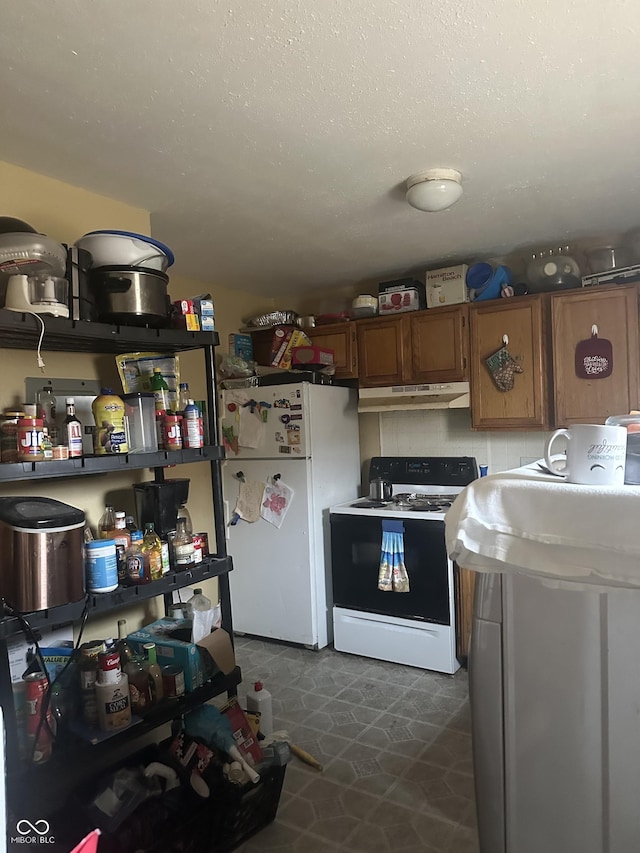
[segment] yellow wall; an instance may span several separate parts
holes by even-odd
[[[150,212],[0,161],[0,195],[2,199],[0,214],[23,219],[39,231],[61,242],[70,243],[88,231],[104,228],[113,228],[150,234]],[[96,524],[104,508],[107,496],[119,500],[123,508],[133,509],[131,484],[153,477],[153,471],[145,470],[121,475],[104,475],[65,480],[38,481],[25,484],[7,484],[0,487],[1,495],[39,494],[84,508],[92,525]],[[241,326],[243,317],[263,310],[263,303],[245,293],[228,290],[218,285],[173,277],[170,282],[171,298],[187,297],[210,291],[215,302],[217,326],[220,330],[222,350],[227,351],[227,334]],[[94,356],[86,354],[45,353],[46,370],[42,377],[98,379],[118,383],[113,356]],[[39,376],[34,351],[1,349],[0,409],[18,401],[25,401],[24,376]],[[213,543],[213,523],[209,466],[191,465],[168,471],[167,476],[191,477],[189,506],[196,531],[207,530]],[[114,635],[117,618],[127,617],[127,629],[133,630],[158,615],[160,602],[152,601],[143,606],[90,622],[84,639]],[[199,398],[206,397],[202,353],[181,354],[181,372]],[[217,601],[217,584],[213,581],[206,585],[205,592]]]

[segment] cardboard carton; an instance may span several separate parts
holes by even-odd
[[[469,301],[469,291],[466,285],[467,264],[426,271],[426,299],[428,308],[439,307]]]
[[[156,644],[157,659],[160,665],[177,664],[183,668],[187,693],[193,691],[218,672],[229,675],[235,667],[235,658],[230,636],[224,629],[218,628],[195,644],[190,642],[191,630],[191,621],[182,619],[167,618],[156,621],[128,635],[128,640],[139,653],[143,653],[143,644],[151,642]]]

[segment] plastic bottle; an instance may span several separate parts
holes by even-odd
[[[138,528],[136,523],[134,517],[130,515],[125,515],[125,524],[126,528],[130,534],[139,529]]]
[[[142,531],[134,531],[131,535],[131,544],[125,553],[126,565],[126,583],[133,585],[150,583],[151,579],[148,561],[145,561],[141,548],[143,537]]]
[[[182,425],[183,441],[185,448],[201,448],[203,445],[203,434],[202,419],[200,411],[192,399],[189,399],[186,408],[184,409]]]
[[[86,583],[88,591],[94,593],[108,593],[117,589],[118,583],[116,544],[113,539],[100,539],[85,544],[85,559]]]
[[[204,595],[201,588],[196,588],[193,595],[186,601],[187,608],[190,615],[195,611],[206,611],[212,609],[212,604],[210,599]]]
[[[190,393],[188,383],[182,381],[179,385],[179,389],[177,411],[183,414],[189,402]]]
[[[265,689],[261,680],[254,683],[253,689],[247,692],[246,701],[247,712],[260,713],[259,730],[265,736],[270,735],[273,731],[272,697],[269,691]]]
[[[75,414],[75,402],[74,398],[66,398],[66,414],[63,425],[64,442],[68,449],[70,458],[79,457],[83,456],[82,435],[82,426],[80,421]]]
[[[154,703],[160,702],[164,696],[162,674],[160,667],[157,662],[157,653],[155,643],[144,643],[143,648],[147,659],[143,665],[149,676],[151,687],[152,696]]]
[[[123,400],[118,396],[114,394],[112,388],[102,388],[100,394],[92,401],[92,410],[96,427],[94,435],[94,454],[99,455],[122,453],[127,453],[128,449],[124,424],[125,408]]]
[[[170,406],[169,395],[169,388],[163,376],[160,368],[156,367],[153,371],[150,387],[154,394],[155,402],[155,409],[157,414],[160,410],[165,413],[169,411]]]
[[[162,544],[160,539],[155,531],[153,522],[146,522],[145,529],[141,550],[145,561],[148,565],[148,569],[151,580],[157,580],[161,578],[163,573],[162,564]]]
[[[189,535],[193,535],[193,527],[191,518],[190,513],[185,503],[184,503],[179,506],[176,520],[176,524],[179,519],[184,518],[186,530]]]
[[[148,673],[144,667],[144,658],[140,655],[133,655],[125,665],[125,671],[127,675],[129,683],[129,691],[131,703],[131,709],[133,714],[143,715],[149,711],[152,705],[151,680]]]
[[[185,517],[177,519],[176,533],[172,540],[172,545],[174,564],[175,571],[183,571],[195,564],[195,549],[192,535],[187,531],[186,526]]]
[[[126,580],[126,561],[125,554],[127,549],[131,543],[131,533],[126,529],[125,514],[122,510],[115,513],[115,523],[111,538],[115,541],[116,545],[117,566],[119,583],[124,583]]]

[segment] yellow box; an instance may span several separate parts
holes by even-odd
[[[184,315],[186,323],[186,329],[190,331],[200,331],[200,319],[198,315],[194,314],[188,314]]]

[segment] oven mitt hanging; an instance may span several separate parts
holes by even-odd
[[[514,389],[515,373],[523,373],[522,367],[518,364],[516,360],[510,353],[506,345],[484,360],[495,384],[500,391],[506,392]]]
[[[382,520],[382,539],[380,565],[378,581],[378,589],[384,592],[390,591],[397,592],[409,592],[409,580],[404,561],[404,522],[391,520]]]

